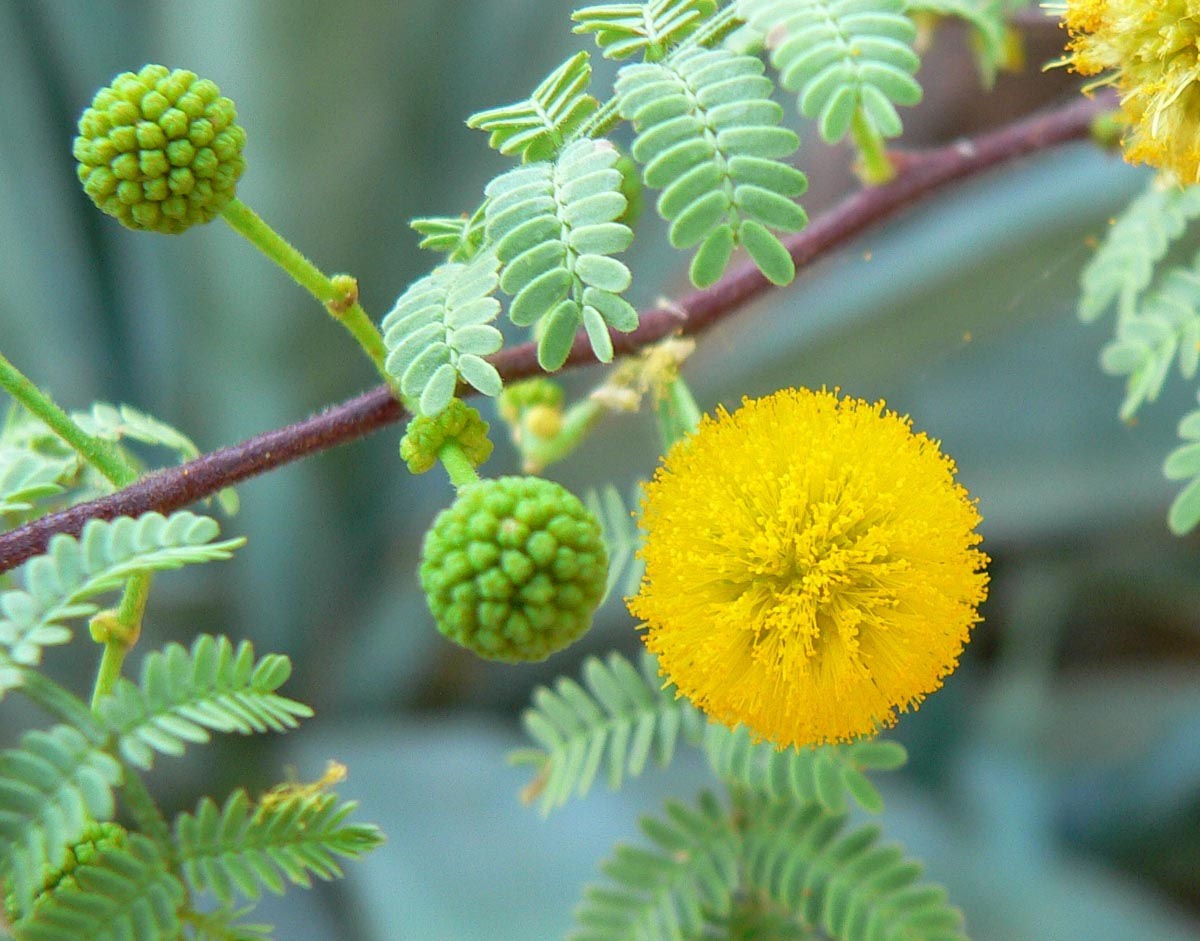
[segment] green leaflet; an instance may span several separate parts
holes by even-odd
[[[149,771],[155,754],[182,755],[187,743],[205,743],[210,739],[209,731],[249,734],[270,731],[281,732],[297,726],[299,719],[312,716],[311,708],[275,693],[290,675],[291,665],[286,657],[272,654],[255,661],[253,646],[246,640],[235,646],[226,638],[200,635],[189,650],[175,643],[148,655],[143,662],[138,685],[123,678],[100,706],[101,721],[117,736],[117,746],[125,761]]]
[[[488,184],[486,211],[487,242],[503,264],[499,286],[513,298],[508,317],[519,326],[538,326],[538,359],[543,368],[554,371],[565,363],[578,329],[582,326],[599,361],[612,361],[613,349],[608,328],[627,333],[638,326],[637,312],[620,295],[631,283],[629,268],[610,256],[626,249],[634,237],[630,228],[617,220],[626,210],[616,148],[606,140],[581,139],[567,146],[554,163],[537,162],[509,171]]]
[[[1120,410],[1121,420],[1130,421],[1143,403],[1157,399],[1176,359],[1181,375],[1188,380],[1195,376],[1200,355],[1200,275],[1194,266],[1172,269],[1162,278],[1157,287],[1146,296],[1134,315],[1119,319],[1115,337],[1101,352],[1101,366],[1110,374],[1127,376],[1126,395]]]
[[[420,248],[443,253],[450,262],[468,262],[475,256],[482,244],[484,236],[484,208],[482,204],[471,216],[417,218],[410,221],[409,226],[424,237],[419,243]]]
[[[1200,215],[1200,187],[1163,186],[1153,179],[1145,192],[1133,200],[1112,223],[1109,231],[1081,274],[1081,292],[1078,311],[1082,321],[1089,322],[1101,317],[1115,300],[1119,318],[1134,316],[1141,295],[1153,280],[1156,266],[1165,257],[1173,243],[1184,235],[1189,223]]]
[[[884,805],[878,791],[863,772],[869,770],[893,770],[902,766],[907,758],[903,745],[885,740],[873,740],[815,748],[790,748],[780,751],[768,742],[753,742],[749,732],[741,726],[732,731],[718,724],[709,724],[704,731],[705,751],[716,774],[727,782],[749,788],[772,800],[789,800],[799,804],[816,803],[830,813],[846,813],[849,797],[870,813],[880,813]]]
[[[23,735],[20,748],[0,751],[0,871],[22,910],[27,910],[46,870],[62,866],[68,846],[76,841],[91,822],[111,820],[115,809],[112,789],[122,780],[120,765],[95,742],[73,727],[60,724],[47,732],[33,731]]]
[[[381,845],[382,837],[375,826],[345,822],[357,805],[352,802],[339,803],[335,794],[323,792],[268,795],[256,806],[243,790],[237,790],[221,808],[208,796],[201,801],[195,814],[183,813],[176,818],[174,829],[176,849],[186,881],[197,891],[210,891],[225,905],[239,895],[255,901],[264,889],[280,895],[289,883],[309,887],[314,876],[327,881],[343,875],[337,858],[356,858]]]
[[[74,459],[46,456],[35,451],[12,447],[0,446],[0,515],[24,513],[32,509],[39,500],[62,492],[66,483],[77,471],[77,463]]]
[[[641,829],[652,845],[648,848],[619,845],[601,867],[609,883],[587,887],[576,915],[577,927],[570,941],[652,941],[699,936],[706,920],[729,913],[738,883],[739,836],[726,811],[712,794],[702,793],[696,807],[669,800],[662,816],[642,818]]]
[[[672,760],[680,735],[698,740],[702,719],[686,700],[676,698],[672,689],[664,689],[653,658],[646,654],[639,671],[615,651],[604,662],[592,657],[583,663],[582,683],[560,676],[553,689],[541,686],[535,691],[532,706],[522,714],[522,726],[539,747],[515,752],[510,757],[511,763],[534,764],[538,773],[525,793],[528,799],[538,799],[543,814],[565,803],[572,795],[585,796],[603,766],[609,788],[618,788],[626,774],[635,778],[643,772],[652,754],[663,767]]]
[[[228,559],[244,538],[213,543],[219,528],[212,519],[181,511],[168,518],[154,512],[135,519],[124,517],[111,521],[91,520],[77,538],[61,534],[54,536],[46,553],[28,561],[18,570],[25,587],[0,593],[0,694],[21,684],[20,667],[39,664],[43,647],[67,643],[72,633],[62,622],[91,616],[99,607],[88,599],[120,587],[129,576],[140,572],[175,569],[189,564]]]
[[[589,55],[581,51],[557,68],[539,84],[530,97],[524,101],[476,113],[467,119],[467,126],[489,132],[489,145],[506,155],[519,154],[524,162],[533,162],[553,158],[572,134],[599,108],[596,99],[586,93],[591,73]]]
[[[722,49],[687,49],[663,63],[624,66],[617,79],[621,115],[632,120],[638,133],[632,156],[642,165],[645,185],[662,190],[656,205],[660,214],[671,223],[669,237],[675,248],[699,247],[691,265],[691,279],[698,288],[713,284],[724,273],[736,244],[744,245],[763,274],[776,284],[787,284],[794,275],[794,265],[783,244],[769,231],[798,232],[808,221],[804,211],[793,201],[808,185],[803,173],[780,161],[796,151],[800,141],[792,131],[778,126],[783,110],[770,99],[771,83],[764,76],[761,60]]]
[[[183,886],[170,872],[159,850],[149,839],[137,834],[130,834],[125,848],[104,850],[92,861],[75,869],[70,880],[65,880],[39,900],[31,913],[14,926],[13,936],[18,941],[155,941],[177,937],[180,929],[177,913],[185,894]]]
[[[940,17],[951,17],[961,20],[971,28],[972,46],[984,85],[989,88],[993,85],[998,70],[1005,65],[1010,53],[1006,15],[1008,11],[1006,0],[905,0],[903,7],[906,14],[911,15],[925,13]]]
[[[714,13],[717,7],[715,0],[650,0],[644,3],[610,3],[586,7],[574,12],[571,18],[578,23],[573,32],[593,35],[604,56],[610,59],[624,59],[641,52],[646,61],[659,61],[669,48],[692,33],[703,20]]]
[[[1169,480],[1191,479],[1173,501],[1168,513],[1168,523],[1171,531],[1177,535],[1183,535],[1195,528],[1200,521],[1200,409],[1187,414],[1179,423],[1178,433],[1185,443],[1173,451],[1164,462],[1164,474]]]
[[[644,561],[637,557],[636,553],[641,543],[641,537],[629,506],[635,505],[637,501],[638,485],[634,485],[632,498],[628,506],[622,499],[618,490],[610,484],[599,490],[590,490],[585,494],[584,502],[599,521],[609,560],[608,578],[602,605],[621,581],[620,596],[625,597],[636,594],[644,571]]]
[[[845,137],[856,114],[880,137],[896,137],[903,129],[895,105],[911,106],[919,102],[923,92],[913,76],[920,62],[911,45],[917,30],[905,14],[903,0],[737,0],[738,13],[754,30],[767,37],[773,64],[785,89],[798,93],[799,112],[817,120],[820,136],[831,144]]]
[[[130,406],[96,402],[89,411],[72,413],[72,418],[86,432],[96,437],[115,442],[130,440],[147,445],[167,448],[176,453],[180,462],[187,462],[199,456],[200,451],[191,438],[172,426]],[[216,495],[225,515],[234,515],[239,507],[236,492],[233,488],[225,488]]]
[[[922,866],[904,856],[903,849],[893,844],[879,845],[880,828],[869,826],[845,831],[846,816],[831,814],[819,805],[749,801],[742,809],[748,821],[744,835],[743,861],[747,886],[764,893],[803,924],[814,926],[840,941],[966,941],[962,912],[948,904],[946,891],[940,886],[920,882]]]
[[[382,321],[381,328],[388,353],[384,368],[399,382],[404,395],[413,401],[419,414],[429,416],[440,414],[450,403],[460,378],[490,397],[500,394],[502,382],[497,370],[483,358],[500,349],[504,338],[492,323],[500,312],[500,303],[493,296],[498,283],[497,260],[493,252],[481,251],[469,263],[449,262],[412,284]]]

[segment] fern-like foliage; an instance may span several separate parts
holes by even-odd
[[[639,323],[635,309],[619,295],[630,285],[630,269],[610,256],[626,249],[634,233],[617,219],[627,210],[616,148],[606,140],[581,139],[567,146],[554,163],[540,162],[518,168],[493,180],[487,187],[486,222],[487,239],[504,265],[499,286],[513,298],[509,311],[510,319],[519,326],[539,325],[538,359],[543,367],[552,371],[564,364],[579,326],[583,325],[598,359],[608,363],[614,353],[607,327],[628,333]]]
[[[800,113],[817,120],[820,136],[830,144],[843,138],[857,119],[877,136],[894,138],[903,130],[895,105],[914,106],[922,97],[922,89],[913,76],[920,62],[911,45],[917,30],[905,13],[903,0],[738,0],[737,12],[754,29],[765,35],[773,66],[778,70],[782,87],[797,93]]]
[[[412,399],[421,415],[437,415],[451,402],[460,378],[487,396],[499,395],[503,385],[497,370],[482,357],[498,351],[504,341],[500,332],[492,323],[500,312],[500,303],[493,296],[498,283],[496,256],[489,252],[481,252],[469,263],[450,262],[439,267],[410,286],[380,324],[388,352],[384,368],[400,382],[402,394]]]
[[[1175,498],[1168,512],[1168,525],[1175,534],[1182,535],[1193,530],[1200,521],[1200,409],[1188,413],[1179,423],[1178,434],[1186,442],[1170,453],[1164,464],[1164,474],[1169,479],[1190,481]]]
[[[784,245],[769,231],[796,232],[806,224],[806,213],[792,200],[807,188],[805,175],[779,160],[793,154],[800,142],[793,131],[778,126],[783,110],[770,99],[771,83],[764,76],[760,59],[722,49],[686,49],[666,62],[623,66],[616,84],[622,116],[633,121],[638,133],[631,153],[643,167],[645,185],[662,190],[656,205],[660,214],[670,222],[669,239],[676,248],[699,246],[690,266],[691,281],[698,287],[710,285],[721,277],[737,244],[743,245],[764,275],[775,284],[787,284],[794,276],[794,264]]]
[[[75,473],[75,463],[72,459],[46,456],[31,450],[0,446],[0,517],[9,514],[22,514],[32,509],[39,500],[62,492],[67,481]]]
[[[1116,302],[1119,319],[1135,316],[1140,297],[1152,282],[1157,265],[1167,254],[1172,244],[1184,235],[1190,221],[1200,217],[1200,188],[1167,186],[1152,181],[1146,192],[1135,198],[1113,222],[1109,232],[1081,274],[1081,291],[1078,310],[1080,318],[1086,322],[1098,319]]]
[[[846,812],[848,796],[869,812],[878,813],[883,809],[882,796],[863,772],[870,770],[892,770],[903,766],[907,756],[902,744],[884,740],[866,740],[843,745],[777,750],[768,742],[755,742],[743,726],[732,731],[719,724],[709,724],[704,733],[705,751],[716,774],[727,782],[748,788],[772,800],[786,800],[797,804],[816,803],[829,813],[840,814]]]
[[[994,83],[997,71],[1010,58],[1008,28],[1006,18],[1008,4],[1003,0],[904,0],[904,11],[911,16],[915,14],[931,14],[938,17],[955,18],[965,23],[971,30],[972,45],[984,84],[989,87]]]
[[[336,795],[323,792],[309,793],[302,791],[283,797],[269,795],[256,806],[243,790],[237,790],[221,808],[207,796],[200,803],[195,814],[183,813],[176,818],[174,829],[176,849],[185,879],[196,891],[210,891],[224,904],[230,904],[238,894],[252,901],[260,897],[264,889],[280,895],[289,883],[309,887],[314,875],[326,881],[343,875],[337,858],[356,858],[377,847],[383,840],[376,826],[345,822],[356,806],[353,802],[339,803]]]
[[[630,509],[614,486],[608,484],[601,490],[589,490],[585,495],[584,501],[600,524],[609,560],[609,568],[602,605],[620,582],[620,596],[627,597],[636,593],[646,564],[636,554],[641,544],[641,536]],[[635,495],[630,505],[636,500],[637,485],[634,486]]]
[[[879,843],[880,829],[871,825],[847,831],[845,816],[830,813],[818,804],[766,803],[760,801],[742,809],[749,822],[744,833],[743,863],[746,883],[792,913],[802,924],[841,941],[966,941],[961,912],[948,904],[946,891],[940,886],[921,882],[921,864],[906,858],[900,846]]]
[[[0,752],[0,874],[24,911],[32,900],[46,870],[61,867],[68,849],[92,822],[112,819],[114,811],[113,789],[123,777],[118,762],[104,751],[99,743],[71,726],[59,725],[48,731],[31,731],[22,738],[20,747]]]
[[[146,445],[167,448],[175,453],[181,463],[193,460],[201,453],[191,438],[172,426],[130,406],[96,402],[89,411],[72,413],[72,418],[83,430],[96,437],[115,442],[130,440]],[[217,495],[220,506],[227,515],[235,514],[239,506],[236,491],[231,488],[223,488]]]
[[[489,145],[505,155],[519,154],[525,162],[547,160],[556,155],[570,137],[598,108],[597,100],[587,93],[591,73],[590,58],[586,52],[580,52],[562,64],[540,83],[529,98],[520,102],[476,113],[467,119],[467,126],[489,132]]]
[[[37,665],[43,647],[67,642],[72,634],[63,622],[92,615],[98,607],[88,599],[120,587],[127,578],[138,572],[174,569],[190,564],[227,559],[245,539],[212,542],[219,530],[214,520],[181,511],[168,518],[154,512],[135,518],[122,517],[111,521],[89,520],[78,538],[60,534],[53,537],[45,554],[31,559],[20,569],[24,587],[0,593],[0,694],[21,684],[20,666]]]
[[[482,246],[484,237],[484,206],[482,205],[470,216],[417,218],[410,221],[409,226],[424,237],[419,243],[420,248],[443,253],[450,262],[466,262],[471,260]]]
[[[610,881],[607,885],[588,887],[576,915],[578,926],[571,941],[653,941],[697,936],[708,919],[728,914],[738,882],[739,837],[726,811],[711,794],[704,793],[694,808],[675,801],[667,803],[664,816],[643,818],[641,829],[652,844],[651,848],[618,846],[613,856],[600,867]]]
[[[296,726],[299,719],[313,715],[310,707],[275,693],[292,672],[289,659],[272,653],[256,661],[253,646],[245,640],[235,647],[226,637],[199,636],[189,649],[171,643],[162,651],[149,654],[142,664],[139,684],[120,680],[111,695],[100,704],[100,715],[107,728],[115,734],[120,755],[130,764],[147,770],[152,766],[155,753],[182,755],[187,743],[207,743],[210,731],[246,734],[270,731],[281,732]]]
[[[573,32],[593,35],[605,58],[624,59],[640,53],[646,61],[659,61],[672,46],[692,33],[702,21],[717,9],[716,0],[649,0],[643,3],[610,3],[586,7],[574,12],[571,18],[578,23]]]
[[[1195,376],[1200,358],[1200,274],[1193,268],[1173,268],[1161,280],[1154,290],[1147,294],[1134,315],[1119,319],[1115,338],[1101,353],[1101,366],[1110,374],[1127,376],[1126,393],[1120,411],[1122,420],[1130,421],[1143,403],[1157,399],[1176,360],[1182,377],[1190,379]]]
[[[583,796],[589,791],[602,766],[610,788],[619,787],[625,775],[640,776],[652,754],[663,767],[670,763],[681,735],[697,740],[703,719],[691,705],[663,688],[654,659],[648,655],[643,658],[640,671],[615,651],[604,661],[590,657],[583,666],[582,685],[569,677],[560,677],[552,690],[543,686],[534,692],[533,704],[522,716],[523,727],[539,748],[517,751],[509,759],[514,763],[535,765],[536,776],[524,795],[528,800],[538,799],[543,814],[565,803],[572,794]]]
[[[243,922],[239,920],[247,914],[248,909],[234,909],[228,906],[213,912],[198,912],[186,909],[181,912],[181,919],[191,931],[187,936],[191,941],[269,941],[274,931],[270,925]]]
[[[177,912],[184,899],[184,886],[168,870],[166,861],[156,846],[148,838],[131,833],[124,848],[103,850],[91,861],[74,869],[71,876],[39,899],[32,912],[14,926],[13,937],[18,941],[157,941],[179,937],[180,926]]]

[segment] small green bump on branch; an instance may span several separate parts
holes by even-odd
[[[582,502],[559,484],[535,477],[505,477],[464,486],[453,504],[439,515],[424,539],[420,580],[440,633],[484,658],[513,662],[541,660],[572,643],[587,631],[606,586],[607,558],[599,523]]]
[[[232,199],[245,164],[242,152],[247,138],[244,129],[237,123],[234,102],[220,94],[217,84],[185,70],[170,70],[160,65],[145,65],[138,73],[124,72],[98,92],[79,120],[73,152],[78,164],[78,176],[90,198],[100,209],[131,229],[177,234],[193,225],[213,220]]]
[[[439,454],[448,442],[456,443],[474,467],[479,467],[491,456],[493,445],[488,436],[489,426],[476,409],[468,406],[459,399],[454,399],[447,408],[436,416],[417,416],[411,420],[400,445],[400,455],[412,474],[423,474],[438,463]]]

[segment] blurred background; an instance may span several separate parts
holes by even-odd
[[[910,767],[879,780],[888,801],[887,826],[950,890],[976,941],[1163,941],[1200,936],[1200,538],[1171,538],[1164,515],[1174,490],[1159,471],[1192,392],[1176,379],[1134,426],[1116,420],[1122,389],[1096,365],[1111,325],[1082,326],[1073,315],[1078,273],[1109,219],[1148,178],[1110,155],[1076,145],[954,188],[864,238],[703,337],[685,372],[703,409],[785,386],[830,384],[908,413],[954,456],[984,515],[985,548],[993,558],[991,596],[960,670],[895,732],[911,751]],[[418,251],[409,218],[472,210],[486,181],[509,165],[462,123],[471,112],[522,98],[551,67],[591,41],[572,36],[564,0],[422,0],[163,3],[0,0],[0,350],[70,408],[100,400],[129,403],[185,430],[206,450],[291,422],[375,384],[371,369],[317,304],[220,222],[176,237],[131,233],[93,208],[76,183],[70,150],[77,115],[115,74],[154,61],[211,76],[235,102],[250,139],[239,196],[326,270],[356,274],[365,308],[378,318],[437,258]],[[259,913],[290,941],[565,937],[579,893],[616,840],[634,836],[638,814],[709,785],[700,761],[689,756],[612,794],[602,788],[544,820],[516,799],[525,776],[503,759],[522,740],[516,720],[532,689],[600,651],[637,649],[634,624],[615,598],[582,643],[538,666],[487,665],[448,645],[434,630],[415,581],[419,538],[451,491],[438,472],[412,479],[396,457],[399,427],[240,486],[241,512],[223,527],[251,539],[231,562],[157,579],[144,644],[219,631],[292,656],[297,670],[285,692],[315,705],[319,717],[283,739],[230,740],[158,763],[152,783],[168,808],[192,807],[200,794],[269,786],[291,769],[310,780],[334,757],[351,768],[344,790],[390,839],[341,883],[267,902]],[[960,28],[939,29],[923,62],[924,104],[904,114],[906,148],[945,142],[1073,94],[1071,76],[1039,73],[1063,35],[1050,22],[1027,30],[1029,69],[984,96]],[[655,467],[658,435],[648,415],[611,418],[572,460],[547,473],[577,491],[612,481],[623,492]],[[667,249],[655,219],[645,218],[631,262],[636,304],[684,291],[686,258]],[[827,148],[796,119],[812,191],[801,201],[814,216],[852,188],[847,151]],[[82,639],[50,662],[84,689],[96,655]],[[0,716],[5,742],[36,718],[8,700]],[[515,472],[514,452],[500,439],[489,472]],[[604,97],[614,69],[597,56],[594,88]],[[596,369],[566,378],[576,393],[603,381]]]

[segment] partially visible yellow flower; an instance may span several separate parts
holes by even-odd
[[[640,524],[645,532],[645,578],[629,609],[646,623],[645,641],[672,683],[712,718],[731,727],[739,723],[781,747],[849,740],[895,723],[895,711],[915,706],[953,670],[986,594],[985,554],[977,550],[980,515],[964,489],[954,481],[955,465],[928,436],[913,433],[910,421],[875,404],[825,391],[785,390],[704,419],[695,433],[675,444],[645,489]]]
[[[1069,0],[1056,8],[1063,13],[1070,36],[1064,61],[1082,75],[1105,75],[1091,87],[1114,83],[1120,92],[1123,115],[1130,125],[1124,141],[1125,157],[1131,163],[1143,163],[1172,171],[1183,185],[1200,182],[1200,0]]]

